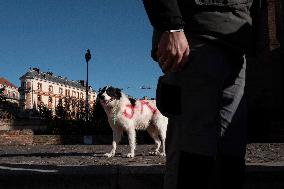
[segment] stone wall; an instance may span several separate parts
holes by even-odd
[[[69,145],[80,144],[84,144],[84,136],[82,135],[34,135],[33,138],[33,144],[38,145]],[[112,142],[112,135],[93,135],[92,138],[92,144],[106,144],[110,145]],[[126,139],[124,137],[121,142],[125,144]]]
[[[0,131],[0,145],[65,145],[84,144],[83,137],[85,136],[79,135],[34,135],[32,131],[33,130],[24,129],[26,130],[14,130]],[[92,136],[93,141],[92,144],[106,144],[110,145],[112,141],[112,136],[110,135],[101,135],[99,136]]]
[[[32,145],[33,143],[33,134],[32,130],[29,130],[26,129],[22,130],[18,130],[0,131],[0,144],[3,145]]]
[[[0,118],[0,131],[3,130],[17,130],[30,129],[34,131],[42,131],[47,129],[47,124],[44,120],[36,119],[26,119],[16,120],[12,120],[6,119],[8,120],[1,120]]]

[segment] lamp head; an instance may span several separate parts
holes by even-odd
[[[89,61],[91,58],[91,54],[89,49],[87,49],[87,53],[86,51],[85,56],[86,62],[90,62]]]

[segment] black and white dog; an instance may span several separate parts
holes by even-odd
[[[117,145],[120,141],[122,135],[124,130],[128,135],[129,142],[130,148],[130,153],[127,154],[127,157],[135,157],[136,139],[136,130],[147,130],[150,135],[154,140],[156,145],[156,150],[151,154],[165,156],[165,142],[168,119],[162,115],[156,106],[155,100],[135,100],[130,98],[119,89],[113,87],[107,86],[99,91],[98,97],[107,115],[109,123],[111,127],[113,132],[113,137],[112,148],[111,152],[104,155],[108,157],[113,157],[115,154]],[[162,146],[162,152],[159,151],[161,144]]]

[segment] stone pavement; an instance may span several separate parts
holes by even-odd
[[[155,147],[152,145],[137,145],[136,158],[127,158],[121,157],[129,151],[129,147],[125,145],[119,145],[117,155],[112,158],[107,158],[102,155],[111,149],[111,145],[47,145],[45,146],[36,145],[32,146],[0,146],[0,188],[10,189],[11,188],[59,188],[111,188],[115,189],[120,188],[126,189],[131,188],[139,189],[140,188],[162,188],[165,158],[161,157],[147,155]],[[284,189],[284,144],[252,144],[248,145],[247,154],[247,178],[245,188],[255,188]]]

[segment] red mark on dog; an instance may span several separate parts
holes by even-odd
[[[134,114],[134,107],[131,105],[126,105],[126,106],[129,110],[130,108],[130,113],[128,113],[129,111],[127,112],[126,108],[123,113],[126,118],[131,119],[133,118]]]
[[[142,115],[143,111],[144,108],[142,107],[146,106],[151,110],[153,114],[156,112],[156,109],[149,105],[149,102],[141,100],[140,103],[141,101],[141,113]]]
[[[129,119],[132,119],[134,115],[134,111],[135,107],[129,104],[130,105],[126,105],[126,107],[123,113],[124,116]],[[140,102],[141,104],[140,114],[143,114],[144,106],[148,107],[154,115],[156,113],[157,109],[152,107],[153,106],[149,105],[149,102],[141,100]]]

